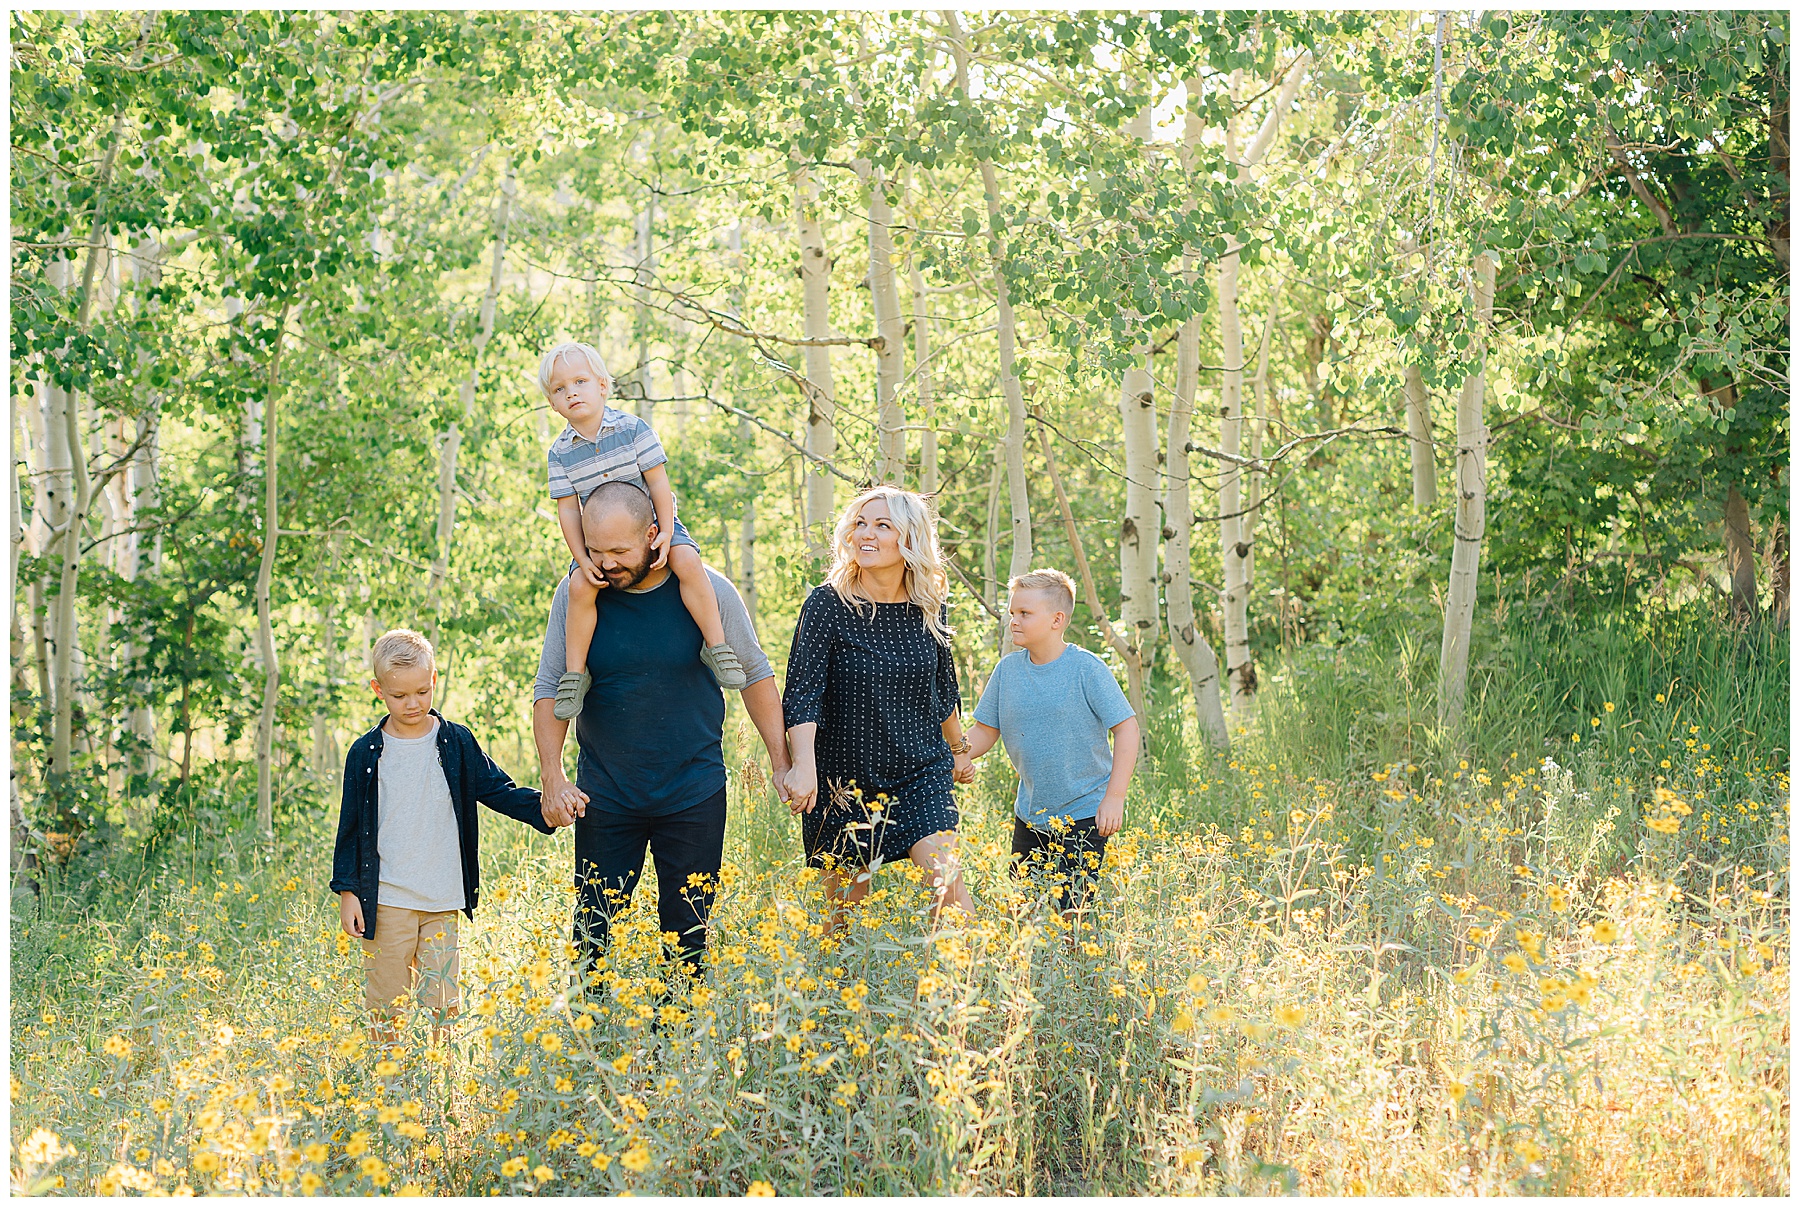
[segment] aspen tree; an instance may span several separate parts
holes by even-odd
[[[793,170],[794,215],[799,242],[805,337],[812,342],[830,339],[829,296],[830,263],[816,209],[816,193],[807,168],[801,164]],[[813,456],[830,462],[836,451],[836,407],[830,346],[811,342],[805,349],[805,378],[803,388],[808,406],[804,448]],[[829,534],[834,520],[834,477],[809,457],[805,470],[805,536],[809,554],[816,559],[828,555]]]
[[[1247,720],[1255,715],[1256,674],[1249,650],[1248,619],[1250,528],[1245,523],[1241,467],[1228,459],[1222,467],[1219,500],[1221,554],[1224,576],[1222,599],[1226,669],[1233,717]],[[1243,347],[1238,291],[1241,241],[1231,236],[1219,263],[1217,289],[1222,372],[1220,415],[1220,447],[1230,457],[1240,456],[1242,428]],[[1246,174],[1251,173],[1267,154],[1286,110],[1291,107],[1304,77],[1307,55],[1303,53],[1290,63],[1269,110],[1248,147],[1239,155],[1234,121],[1228,119],[1225,129],[1225,158]]]
[[[1188,677],[1200,731],[1216,749],[1230,749],[1230,738],[1222,707],[1218,655],[1196,623],[1191,573],[1191,542],[1193,519],[1189,441],[1200,369],[1201,314],[1194,313],[1184,321],[1177,336],[1175,381],[1169,411],[1167,446],[1168,472],[1164,514],[1167,525],[1164,555],[1167,616],[1171,643]],[[1191,179],[1205,124],[1196,107],[1201,82],[1191,78],[1186,83],[1190,108],[1185,117],[1180,160]],[[1192,257],[1183,257],[1183,276],[1192,288],[1195,272]],[[1186,207],[1194,206],[1191,195]]]
[[[273,748],[280,677],[279,656],[274,637],[272,609],[272,583],[279,533],[279,510],[278,411],[281,359],[292,303],[283,304],[275,330],[267,377],[262,555],[255,587],[258,647],[262,656],[264,680],[256,743],[257,789],[255,824],[257,833],[267,840],[273,839]]]
[[[896,254],[892,234],[894,216],[883,171],[862,157],[853,164],[866,189],[868,220],[868,282],[876,326],[877,432],[880,482],[904,486],[907,441],[900,392],[904,369],[904,320],[900,308],[895,269]]]
[[[1457,402],[1457,442],[1454,480],[1456,503],[1454,538],[1440,660],[1438,719],[1440,727],[1453,728],[1461,722],[1466,698],[1468,658],[1485,526],[1487,429],[1484,420],[1485,368],[1491,333],[1496,267],[1494,259],[1485,252],[1475,259],[1471,285],[1474,325],[1470,355],[1472,370],[1465,378]]]
[[[1033,536],[1028,485],[1025,474],[1026,409],[1016,364],[1017,326],[1005,272],[1005,220],[1002,213],[997,177],[991,158],[983,153],[978,160],[987,217],[987,243],[996,307],[1000,383],[1007,410],[1007,427],[1004,446],[1011,520],[1011,550],[1008,578],[1027,574],[1033,566]],[[965,103],[969,103],[969,59],[963,32],[953,11],[942,14],[950,34],[955,70],[955,85]]]
[[[1122,375],[1119,399],[1126,479],[1124,511],[1120,526],[1119,551],[1121,608],[1120,629],[1126,648],[1123,653],[1131,689],[1141,698],[1161,622],[1157,580],[1158,539],[1161,529],[1157,513],[1159,474],[1159,428],[1154,398],[1150,345],[1147,332],[1133,349],[1131,365]],[[1127,137],[1136,141],[1146,155],[1152,132],[1152,95],[1123,127]]]
[[[469,373],[458,385],[458,408],[440,440],[437,523],[435,535],[436,553],[429,572],[426,609],[429,616],[430,638],[435,646],[439,639],[442,608],[442,595],[454,541],[458,485],[458,460],[462,437],[461,423],[475,419],[475,404],[483,354],[493,334],[512,213],[517,190],[514,168],[510,159],[502,164],[500,194],[493,222],[493,238],[488,278],[478,311],[477,328],[472,341]]]
[[[1404,369],[1403,384],[1410,453],[1411,477],[1414,507],[1420,510],[1427,510],[1436,504],[1437,476],[1428,395],[1420,368],[1410,362]]]
[[[756,492],[753,487],[745,499],[739,527],[739,568],[737,584],[753,629],[758,629],[756,565],[757,526]],[[732,223],[729,248],[733,252],[736,284],[732,296],[733,313],[744,322],[744,295],[745,265],[742,252],[742,221]],[[747,416],[740,414],[737,418],[737,437],[740,447],[749,453],[755,448],[755,427]]]
[[[915,210],[911,217],[915,236],[908,248],[909,281],[913,327],[914,382],[923,429],[920,452],[920,491],[927,496],[934,496],[939,489],[938,446],[935,411],[935,383],[932,356],[932,332],[928,290],[923,276],[916,235],[920,222],[917,208],[921,201],[916,187],[909,187],[909,198]]]
[[[648,191],[638,227],[635,328],[637,343],[637,364],[634,375],[637,392],[636,401],[636,415],[647,423],[654,423],[654,396],[650,346],[651,327],[650,314],[650,288],[655,276],[656,266],[655,250],[656,194],[653,189]]]

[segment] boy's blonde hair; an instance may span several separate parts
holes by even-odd
[[[388,631],[375,642],[372,654],[372,664],[375,677],[380,680],[393,670],[422,666],[435,671],[435,658],[432,645],[424,635],[413,630],[401,628]]]
[[[1055,569],[1041,569],[1015,577],[1008,584],[1009,593],[1023,589],[1034,590],[1045,593],[1065,615],[1072,616],[1075,595],[1073,582],[1066,573]]]
[[[578,352],[585,358],[592,371],[607,383],[609,393],[614,381],[600,354],[593,346],[582,342],[570,341],[557,344],[545,353],[540,362],[538,377],[541,391],[548,397],[550,390],[549,383],[556,361]]]

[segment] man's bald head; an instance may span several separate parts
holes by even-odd
[[[647,528],[656,518],[653,504],[647,492],[631,482],[615,481],[601,484],[590,493],[583,506],[584,524],[601,524],[622,513],[641,530]]]
[[[629,590],[641,583],[650,572],[652,531],[656,520],[655,510],[647,492],[632,483],[615,481],[597,486],[582,505],[583,536],[590,558],[612,587]]]

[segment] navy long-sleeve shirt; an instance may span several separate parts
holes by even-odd
[[[433,708],[432,715],[438,719],[436,747],[454,807],[461,860],[466,915],[471,916],[478,902],[479,866],[478,803],[549,834],[555,829],[543,821],[539,790],[519,786],[486,755],[469,729],[447,721]],[[366,937],[373,938],[378,922],[377,900],[380,881],[378,765],[384,742],[384,718],[353,744],[347,755],[339,823],[330,888],[334,892],[354,891],[362,905]]]

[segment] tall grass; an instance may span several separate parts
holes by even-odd
[[[1228,758],[1204,756],[1166,724],[1155,771],[1109,851],[1098,912],[1072,933],[1005,869],[1011,778],[995,759],[960,797],[976,919],[932,933],[923,889],[906,867],[881,870],[872,899],[840,941],[820,938],[818,884],[800,865],[795,824],[756,776],[748,727],[727,735],[738,770],[707,981],[688,987],[662,963],[650,882],[642,885],[595,995],[570,994],[566,975],[571,841],[489,824],[482,912],[464,930],[464,1017],[436,1048],[420,1021],[386,1065],[358,1029],[359,965],[326,891],[330,818],[305,822],[272,858],[203,831],[180,835],[144,864],[86,868],[87,893],[50,896],[36,915],[14,903],[11,1156],[15,1189],[342,1193],[811,1192],[834,1193],[1787,1193],[1788,926],[1785,660],[1730,633],[1519,627],[1480,657],[1470,725],[1457,736],[1434,733],[1431,650],[1372,641],[1297,653],[1265,695],[1263,719]]]

